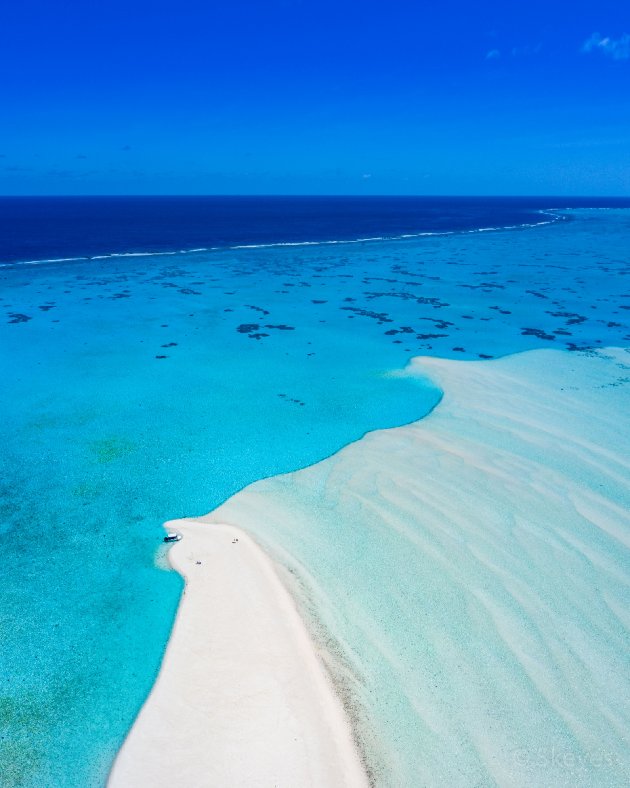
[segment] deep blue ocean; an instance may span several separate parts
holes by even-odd
[[[550,198],[354,197],[74,197],[0,197],[0,263],[86,257],[126,253],[173,252],[245,245],[318,242],[380,237],[387,238],[430,232],[452,232],[485,228],[497,228],[541,221],[540,211],[550,208],[624,206],[629,200],[596,198]]]
[[[219,197],[5,198],[0,198],[0,460],[2,579],[0,602],[0,757],[2,786],[100,786],[157,673],[182,588],[180,576],[165,570],[160,545],[164,520],[207,513],[251,481],[315,463],[371,430],[418,420],[435,406],[441,393],[429,384],[390,374],[418,354],[468,359],[488,358],[543,346],[573,351],[629,343],[630,200],[526,198],[227,198]]]

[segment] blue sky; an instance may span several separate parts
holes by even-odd
[[[625,0],[467,1],[233,0],[133,1],[26,0],[2,4],[0,19],[0,194],[298,193],[329,194],[630,194],[630,4]]]

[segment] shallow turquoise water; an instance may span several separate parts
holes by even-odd
[[[433,388],[386,374],[419,353],[473,359],[543,346],[574,348],[628,344],[628,210],[571,211],[571,220],[525,230],[462,234],[392,242],[244,250],[3,269],[1,307],[7,319],[0,324],[2,393],[2,506],[3,590],[1,606],[2,668],[0,757],[7,785],[100,785],[121,742],[155,677],[181,589],[179,576],[155,568],[154,559],[164,519],[207,512],[250,481],[314,463],[371,429],[402,424],[426,414],[440,396]]]

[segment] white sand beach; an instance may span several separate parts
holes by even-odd
[[[360,786],[364,779],[346,722],[295,609],[263,553],[233,525],[251,534],[302,579],[309,603],[352,667],[356,734],[378,785],[419,786],[627,785],[630,720],[630,514],[630,466],[628,432],[630,353],[615,348],[598,354],[534,351],[494,361],[470,362],[417,358],[403,374],[430,376],[445,394],[429,417],[405,427],[371,433],[325,461],[298,472],[260,481],[234,496],[200,523],[180,522],[185,539],[172,550],[173,565],[187,577],[187,589],[158,682],[116,762],[110,785]]]
[[[174,568],[184,576],[187,584],[157,683],[116,760],[108,784],[114,788],[202,787],[207,788],[325,786],[356,788],[367,785],[348,722],[294,604],[277,577],[269,559],[245,533],[231,526],[201,524],[190,519],[166,523],[184,536],[171,550],[169,558]]]

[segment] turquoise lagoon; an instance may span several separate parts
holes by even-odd
[[[558,220],[537,227],[342,244],[221,250],[182,254],[136,256],[2,268],[0,359],[2,380],[2,596],[1,601],[0,784],[31,786],[102,786],[116,752],[154,681],[182,588],[180,576],[161,568],[156,558],[165,519],[206,513],[253,480],[303,467],[324,458],[368,431],[418,420],[439,402],[440,392],[428,384],[389,374],[417,354],[467,359],[499,356],[540,346],[573,350],[628,343],[630,211],[581,209],[558,214]]]

